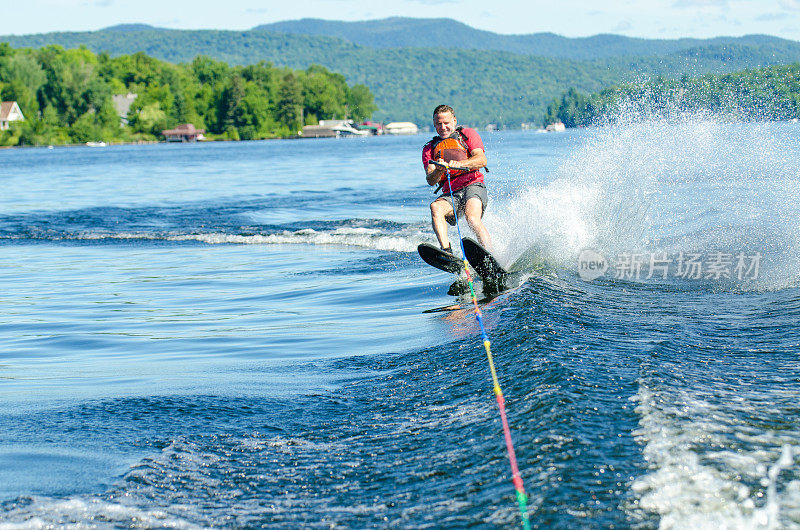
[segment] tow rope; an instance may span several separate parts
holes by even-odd
[[[498,379],[491,351],[491,344],[483,323],[483,317],[475,293],[473,280],[470,273],[459,225],[457,211],[450,180],[450,165],[432,161],[430,162],[444,168],[446,173],[451,203],[456,221],[456,225],[462,256],[464,269],[467,278],[476,319],[479,326],[493,382],[493,387],[500,413],[507,451],[512,473],[512,481],[516,491],[516,497],[522,520],[522,525],[525,530],[530,530],[529,515],[527,509],[527,497],[518,467],[505,408],[505,400]]]

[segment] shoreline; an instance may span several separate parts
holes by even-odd
[[[227,139],[207,140],[203,140],[192,142],[174,142],[154,140],[150,141],[122,142],[105,142],[106,145],[87,145],[87,143],[62,144],[40,145],[30,145],[0,146],[0,149],[44,149],[84,147],[97,148],[120,146],[147,145],[158,144],[208,144],[232,142],[240,143],[249,142],[272,141],[297,140],[312,140],[331,139],[329,138],[322,138],[306,137],[295,135],[296,136],[267,138],[251,140],[233,140]],[[392,137],[398,135],[382,135]],[[403,137],[408,135],[399,135]],[[341,138],[332,138],[336,140]]]

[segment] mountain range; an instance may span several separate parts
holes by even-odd
[[[248,64],[264,61],[300,69],[317,63],[345,75],[350,84],[363,83],[373,91],[378,109],[376,120],[413,121],[427,126],[431,109],[442,101],[455,106],[461,122],[479,126],[491,123],[513,126],[523,122],[539,122],[548,103],[570,88],[585,92],[596,91],[608,86],[654,76],[674,77],[727,72],[800,61],[800,43],[764,35],[702,39],[643,39],[612,35],[570,38],[548,33],[505,35],[479,30],[450,19],[391,18],[356,22],[303,19],[258,26],[246,31],[198,30],[175,30],[130,23],[90,32],[66,32],[0,37],[14,47],[39,47],[55,44],[68,48],[84,45],[96,52],[107,52],[113,56],[141,52],[171,62],[188,62],[198,55],[205,55],[234,64]]]
[[[661,56],[708,46],[767,46],[776,51],[786,48],[800,53],[800,43],[766,35],[751,35],[740,37],[719,37],[708,39],[696,39],[688,38],[668,40],[635,38],[609,34],[601,34],[588,37],[570,38],[551,33],[539,33],[523,35],[505,35],[477,29],[451,19],[419,19],[399,17],[353,22],[334,21],[310,18],[256,26],[253,30],[259,30],[300,35],[313,35],[335,37],[363,46],[374,48],[440,47],[503,51],[525,55],[581,60],[588,60],[615,57]],[[443,42],[442,35],[448,35]]]

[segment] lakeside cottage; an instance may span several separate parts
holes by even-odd
[[[8,130],[10,126],[10,122],[17,121],[24,121],[24,117],[16,101],[5,101],[0,103],[0,130]]]
[[[175,129],[163,130],[162,133],[168,142],[192,142],[204,139],[205,129],[196,129],[194,125],[190,123],[178,125]]]
[[[411,122],[392,122],[385,125],[384,128],[385,133],[393,135],[415,135],[419,133],[417,125]]]

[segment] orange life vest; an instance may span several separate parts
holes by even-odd
[[[454,165],[458,166],[457,162],[468,159],[469,157],[469,149],[466,143],[466,137],[459,126],[453,134],[446,138],[434,137],[432,140],[432,160],[443,159],[446,163],[456,162]],[[450,173],[451,177],[456,177],[475,170],[459,170],[451,169]]]

